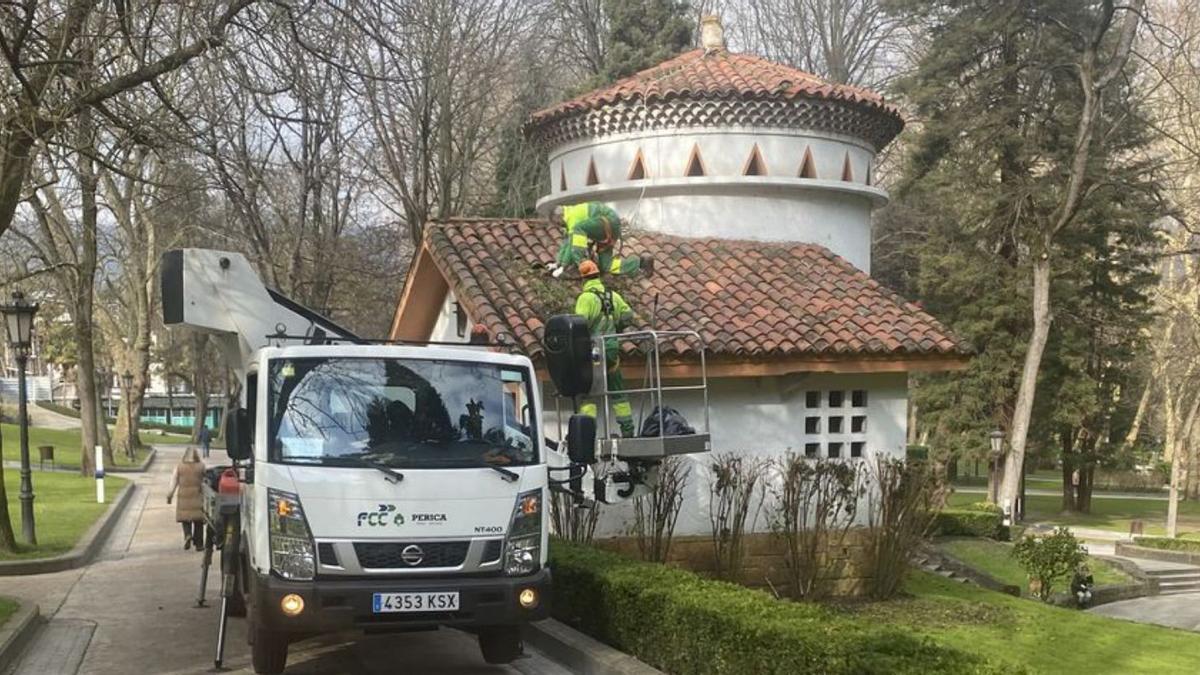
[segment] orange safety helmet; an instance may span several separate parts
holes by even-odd
[[[587,279],[599,275],[599,269],[596,263],[591,260],[586,260],[579,264],[578,271],[582,278]]]

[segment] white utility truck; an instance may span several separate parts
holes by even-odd
[[[335,323],[264,286],[248,261],[238,253],[186,248],[165,253],[161,265],[164,324],[209,332],[241,383],[240,405],[226,413],[226,447],[234,466],[211,471],[205,490],[210,535],[204,579],[214,543],[221,551],[223,599],[216,662],[221,665],[227,615],[245,613],[255,672],[278,673],[285,667],[289,641],[354,628],[372,632],[423,630],[452,625],[476,633],[485,661],[506,664],[522,654],[521,625],[548,617],[552,574],[547,566],[549,491],[572,494],[575,505],[622,500],[645,493],[665,455],[708,450],[706,406],[704,433],[673,437],[660,431],[643,438],[597,440],[594,418],[570,414],[563,448],[547,439],[535,370],[529,358],[485,346],[399,345],[362,340]],[[561,399],[593,394],[607,397],[602,358],[581,317],[552,317],[546,331],[547,366]],[[659,344],[699,338],[694,334],[644,332],[624,339],[646,342],[647,385],[637,390],[661,407],[664,389],[658,367]],[[700,383],[675,388],[706,390],[703,376]]]

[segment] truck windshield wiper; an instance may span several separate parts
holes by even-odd
[[[517,482],[520,478],[521,475],[506,468],[483,461],[477,465],[481,468],[485,467],[493,470],[500,474],[507,482]]]
[[[361,467],[374,469],[383,473],[387,476],[387,480],[392,483],[400,483],[404,478],[403,474],[383,464],[352,455],[344,455],[332,459],[343,461],[343,460]]]

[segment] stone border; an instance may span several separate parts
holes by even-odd
[[[0,628],[0,672],[6,672],[9,667],[13,665],[23,649],[32,639],[37,630],[42,623],[39,608],[36,604],[20,606],[14,615],[9,618]]]
[[[135,484],[130,482],[123,488],[106,512],[88,530],[70,552],[53,557],[22,560],[0,561],[0,576],[11,576],[41,574],[62,571],[81,567],[91,562],[104,546],[133,495]]]
[[[524,639],[553,660],[580,675],[664,675],[662,672],[640,661],[634,657],[617,650],[554,619],[548,619],[538,622],[527,624],[523,632]]]
[[[1195,553],[1184,551],[1178,551],[1139,546],[1129,543],[1118,541],[1115,545],[1115,554],[1119,556],[1138,558],[1200,566],[1200,553]]]
[[[151,447],[146,459],[137,467],[105,467],[105,472],[114,474],[137,473],[143,473],[147,471],[156,458],[157,452],[157,448]]]

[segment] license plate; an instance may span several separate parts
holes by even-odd
[[[459,592],[418,592],[414,593],[373,593],[373,613],[412,612],[443,612],[459,610]]]

